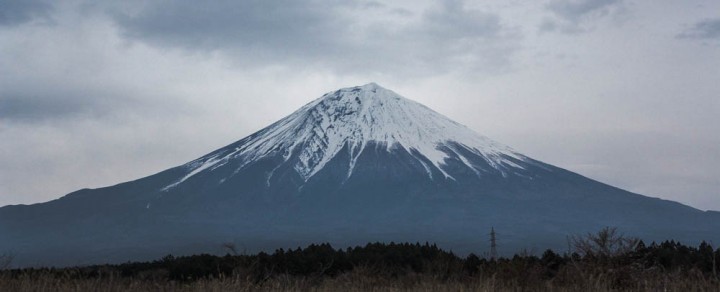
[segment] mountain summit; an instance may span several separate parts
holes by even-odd
[[[421,164],[431,180],[440,172],[442,179],[455,179],[444,169],[445,159],[457,159],[469,169],[481,176],[482,172],[495,171],[505,172],[522,167],[512,161],[525,159],[508,147],[495,142],[471,130],[420,104],[403,97],[374,83],[343,89],[326,94],[265,129],[239,142],[238,146],[223,149],[185,165],[189,173],[163,190],[169,190],[203,171],[212,171],[234,161],[241,161],[238,171],[253,162],[280,154],[284,160],[278,167],[288,162],[301,178],[306,182],[342,151],[350,157],[346,169],[347,179],[351,176],[358,159],[368,145],[387,152],[400,150],[415,156],[415,162]],[[473,164],[467,155],[482,157],[490,167]],[[272,170],[268,175],[268,184],[274,173]],[[221,183],[228,178],[222,178]]]
[[[677,203],[631,193],[530,158],[473,131],[422,105],[370,82],[362,86],[341,89],[324,95],[277,122],[245,138],[188,163],[141,179],[104,188],[80,190],[53,201],[27,206],[7,206],[0,209],[0,250],[14,251],[20,265],[71,265],[157,258],[167,254],[219,253],[223,243],[232,242],[248,250],[269,250],[322,242],[345,246],[377,241],[435,242],[454,251],[482,253],[488,249],[486,235],[492,226],[498,231],[499,252],[511,253],[523,249],[566,248],[567,235],[597,231],[604,226],[615,226],[627,233],[648,240],[673,239],[693,243],[703,240],[720,241],[720,217],[717,212],[705,212]]]

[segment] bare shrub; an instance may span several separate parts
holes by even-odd
[[[230,252],[230,254],[237,256],[238,254],[237,249],[235,244],[231,242],[227,242],[222,244],[222,247],[226,249]]]
[[[12,254],[8,253],[5,253],[0,255],[0,270],[8,269],[12,263],[14,257]]]
[[[634,250],[637,246],[639,242],[639,239],[632,237],[626,237],[622,234],[618,232],[616,227],[605,227],[595,234],[589,233],[584,236],[575,236],[571,237],[571,241],[576,253],[587,258],[607,258],[614,257],[626,254]]]

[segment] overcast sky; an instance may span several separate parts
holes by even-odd
[[[268,1],[89,1],[0,0],[0,205],[45,202],[78,189],[102,187],[146,176],[191,160],[241,138],[281,118],[330,90],[373,82],[422,103],[459,122],[530,157],[574,171],[606,183],[649,196],[679,201],[700,209],[720,209],[720,1],[621,0],[477,1],[340,1],[292,0]]]

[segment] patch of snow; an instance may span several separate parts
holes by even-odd
[[[211,167],[215,165],[219,162],[223,160],[221,159],[217,159],[216,156],[212,157],[201,163],[195,163],[199,165],[200,166],[193,167],[192,171],[176,182],[167,186],[166,187],[162,189],[162,191],[166,191],[178,185],[186,180],[191,177],[201,172],[206,169]]]
[[[278,168],[282,166],[282,164],[279,164],[279,165],[272,169],[268,175],[267,174],[266,185],[268,187],[270,187],[271,184],[270,181],[274,173]]]

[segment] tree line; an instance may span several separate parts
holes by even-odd
[[[484,257],[473,254],[460,256],[429,243],[371,243],[361,246],[337,249],[328,244],[313,244],[304,248],[288,249],[278,249],[271,253],[262,252],[250,255],[228,253],[223,256],[205,254],[177,257],[170,255],[154,261],[69,268],[32,268],[0,271],[0,277],[11,278],[50,275],[72,279],[94,279],[106,277],[115,277],[145,280],[165,280],[183,282],[234,277],[257,283],[282,276],[299,277],[313,281],[320,281],[350,273],[361,273],[367,276],[387,279],[402,278],[411,275],[427,275],[442,281],[467,281],[478,278],[491,278],[495,281],[511,283],[519,287],[534,287],[551,281],[555,285],[572,285],[600,277],[614,288],[631,288],[641,281],[660,282],[670,279],[699,279],[720,285],[718,278],[718,263],[720,259],[720,248],[714,249],[711,244],[703,242],[696,246],[689,246],[672,240],[647,244],[643,241],[619,235],[615,229],[607,228],[595,234],[571,238],[573,250],[562,253],[550,250],[537,254],[521,252],[509,257]]]

